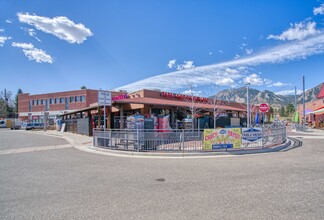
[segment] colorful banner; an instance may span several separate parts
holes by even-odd
[[[225,128],[223,129],[205,129],[204,132],[203,150],[211,150],[229,148],[240,148],[242,143],[242,138],[241,129],[239,128]]]

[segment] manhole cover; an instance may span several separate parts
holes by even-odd
[[[163,178],[159,178],[157,179],[156,180],[156,181],[161,182],[165,182],[167,180]]]

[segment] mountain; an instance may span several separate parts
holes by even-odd
[[[268,90],[260,91],[256,89],[251,88],[249,89],[250,97],[250,103],[256,104],[267,103],[275,109],[278,109],[291,103],[295,104],[294,103],[294,99],[295,99],[294,95],[279,95],[272,92]],[[241,88],[229,89],[223,90],[216,94],[217,99],[229,101],[241,103],[246,103],[246,95],[247,91],[246,87],[239,87]],[[322,87],[323,83],[322,83],[308,90],[305,93],[305,101],[308,102],[315,100],[317,95]],[[303,95],[297,95],[297,104],[303,103],[302,102]]]

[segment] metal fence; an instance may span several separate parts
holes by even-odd
[[[203,130],[154,130],[146,130],[140,129],[136,130],[124,129],[109,129],[105,131],[101,129],[94,129],[93,133],[94,143],[93,141],[95,147],[103,147],[111,149],[121,150],[144,151],[203,151]],[[269,147],[283,143],[286,141],[286,127],[281,125],[262,126],[262,138],[258,141],[250,143],[242,142],[241,148],[260,148]]]

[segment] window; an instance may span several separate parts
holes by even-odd
[[[37,105],[40,105],[40,100],[37,100]]]
[[[70,97],[70,102],[74,102],[74,97]]]
[[[36,104],[35,100],[32,100],[32,105],[35,105]]]
[[[75,102],[79,102],[79,96],[75,96]]]
[[[55,98],[51,98],[51,104],[55,104],[54,99]]]
[[[44,100],[41,100],[41,105],[44,105]]]
[[[85,96],[80,96],[80,100],[81,102],[85,102]]]
[[[62,96],[60,99],[60,103],[64,103],[64,98]]]
[[[55,104],[59,104],[59,98],[55,98]]]

